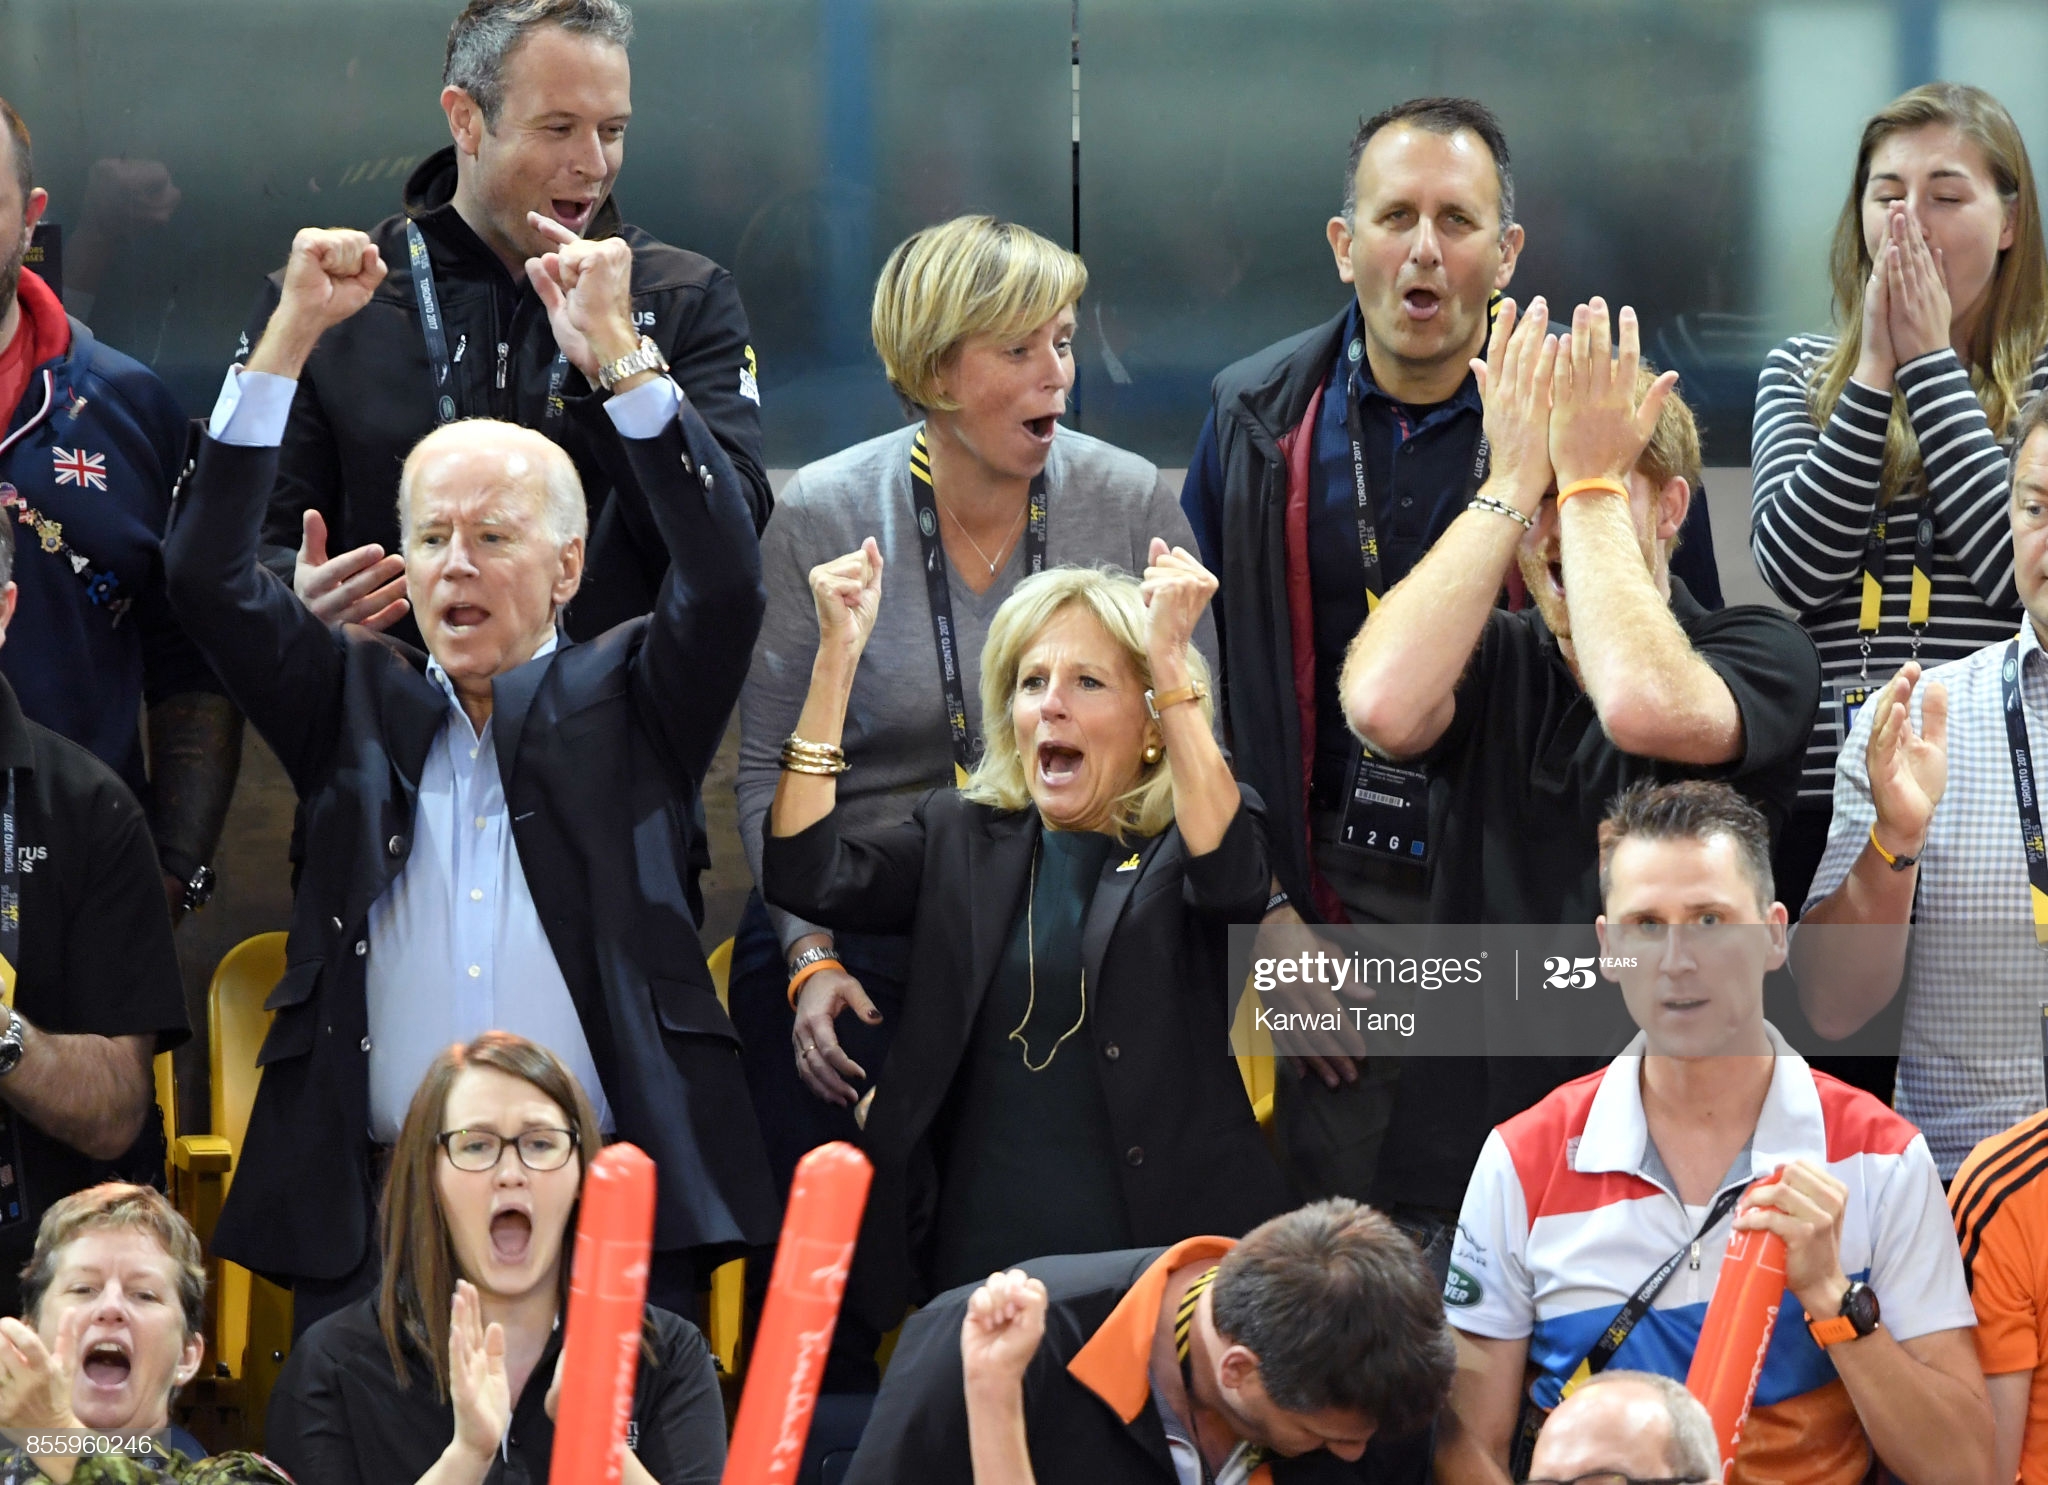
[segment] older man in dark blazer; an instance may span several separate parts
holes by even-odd
[[[295,1284],[298,1325],[369,1290],[376,1272],[373,1220],[379,1149],[393,1140],[418,1076],[439,1047],[497,1025],[548,1043],[587,1084],[607,1131],[644,1147],[659,1166],[654,1297],[673,1305],[692,1265],[775,1238],[776,1202],[739,1068],[736,1035],[718,1003],[683,888],[693,800],[739,690],[764,603],[752,516],[727,456],[631,321],[630,253],[620,242],[581,242],[557,227],[558,249],[527,265],[563,351],[602,397],[570,398],[642,529],[658,534],[670,565],[655,612],[580,646],[558,636],[557,618],[581,581],[587,518],[574,468],[546,438],[484,419],[439,428],[413,451],[400,482],[407,592],[429,654],[356,626],[331,631],[257,562],[260,524],[297,375],[321,333],[362,308],[387,269],[363,233],[307,230],[295,239],[279,306],[247,367],[233,371],[187,476],[166,549],[170,589],[180,616],[290,774],[302,800],[305,839],[284,977],[267,1003],[276,1016],[258,1059],[265,1069],[216,1247],[222,1255]]]

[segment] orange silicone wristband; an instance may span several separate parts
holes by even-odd
[[[843,970],[843,965],[835,958],[822,958],[814,961],[803,968],[790,980],[787,992],[790,1005],[794,1009],[799,991],[806,981],[820,971],[828,967]]]
[[[1625,499],[1630,495],[1625,484],[1618,480],[1600,477],[1575,481],[1560,490],[1557,498],[1560,508],[1566,500],[1577,494],[1588,491],[1597,490],[1619,495]]]

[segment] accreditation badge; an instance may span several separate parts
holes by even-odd
[[[1427,865],[1429,825],[1428,775],[1422,770],[1395,765],[1367,756],[1361,747],[1354,747],[1351,782],[1342,817],[1338,843],[1348,848],[1418,866]]]

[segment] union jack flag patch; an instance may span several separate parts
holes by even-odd
[[[56,484],[95,488],[103,491],[108,489],[105,455],[88,452],[82,448],[70,450],[52,446]]]

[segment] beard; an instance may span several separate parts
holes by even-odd
[[[0,257],[0,321],[4,319],[14,306],[27,251],[27,240],[19,240],[4,257]]]
[[[1560,592],[1563,586],[1562,556],[1556,537],[1547,537],[1543,547],[1517,546],[1515,559],[1529,595],[1546,625],[1557,639],[1566,640],[1572,638],[1567,592]],[[1663,572],[1653,515],[1646,521],[1638,521],[1632,509],[1631,521],[1646,568],[1654,580],[1661,584]],[[1552,587],[1551,569],[1553,562],[1558,565],[1557,590]]]
[[[1517,549],[1516,560],[1526,589],[1544,622],[1556,638],[1566,641],[1571,637],[1568,604],[1552,587],[1550,563],[1544,554],[1524,548]]]

